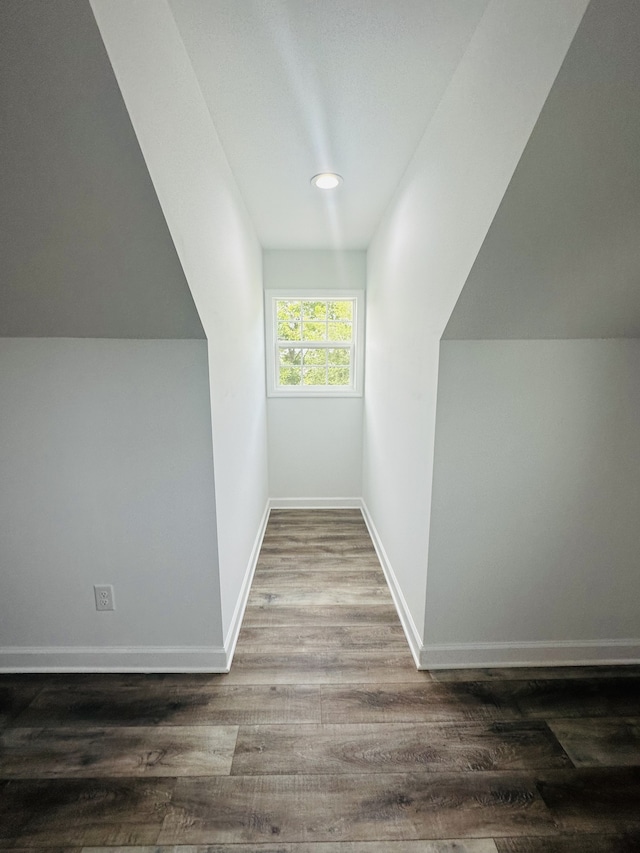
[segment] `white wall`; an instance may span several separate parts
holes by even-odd
[[[109,0],[92,0],[93,9],[209,343],[209,364],[222,614],[226,646],[231,647],[239,625],[240,609],[250,576],[267,503],[267,453],[261,248],[234,180],[199,85],[166,0],[141,0],[135,3],[113,3]]]
[[[439,340],[584,11],[586,0],[568,2],[492,0],[468,47],[369,248],[367,278],[367,341],[364,425],[363,492],[369,516],[404,600],[414,651],[422,641],[424,626]]]
[[[206,341],[34,339],[0,339],[0,537],[2,541],[0,580],[0,667],[183,668],[220,664],[222,648]],[[92,590],[95,583],[114,584],[116,611],[97,613]]]
[[[291,499],[294,503],[303,499],[359,498],[362,492],[362,398],[282,399],[268,398],[269,474],[269,493],[272,498]],[[268,250],[263,252],[264,289],[321,290],[331,289],[358,290],[365,288],[366,256],[364,251],[296,250]]]
[[[637,567],[640,550],[640,340],[551,340],[543,341],[445,341],[441,346],[424,663],[463,663],[574,661],[638,657],[640,650],[640,574]]]

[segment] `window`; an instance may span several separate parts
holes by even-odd
[[[318,292],[266,291],[268,392],[270,396],[360,396],[362,392],[363,292],[326,291]]]

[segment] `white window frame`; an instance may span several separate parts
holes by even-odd
[[[267,381],[267,396],[275,397],[361,397],[363,393],[364,363],[364,334],[365,294],[363,290],[285,290],[265,290],[265,330]],[[276,301],[284,299],[290,301],[339,300],[354,300],[352,356],[352,386],[279,386],[279,364]],[[304,342],[300,341],[299,347],[304,349]],[[335,341],[335,345],[340,347],[340,342]]]

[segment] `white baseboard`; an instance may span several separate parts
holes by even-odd
[[[504,667],[618,665],[640,663],[640,639],[607,640],[593,641],[542,641],[528,642],[425,645],[421,648],[419,669],[494,668]]]
[[[418,668],[424,670],[467,668],[478,668],[610,665],[640,664],[640,639],[584,641],[545,641],[494,643],[474,643],[431,645],[423,644],[366,503],[362,501],[363,516],[382,567],[412,654]]]
[[[270,511],[267,502],[252,550],[239,597],[223,647],[167,647],[159,646],[119,647],[0,647],[0,673],[40,672],[129,673],[195,672],[214,673],[225,673],[229,671]]]
[[[270,512],[274,508],[300,509],[309,508],[360,508],[381,565],[412,654],[418,669],[433,669],[610,665],[640,664],[640,639],[608,639],[589,641],[544,641],[493,643],[423,644],[366,503],[360,498],[271,498],[267,502],[254,543],[240,593],[223,647],[182,646],[178,647],[148,646],[72,647],[0,647],[0,673],[41,672],[113,672],[117,673],[186,672],[227,673],[230,668]]]
[[[362,514],[384,573],[396,609],[417,668],[421,668],[420,661],[422,646],[422,641],[392,567],[365,501],[361,500]]]
[[[231,624],[224,642],[226,662],[225,673],[230,670],[231,665],[243,619],[257,563],[270,513],[271,506],[268,500],[258,529],[241,588],[240,594],[232,617]]]
[[[49,672],[59,673],[78,672],[113,672],[117,673],[132,672],[148,673],[155,672],[198,672],[219,673],[228,671],[225,648],[219,647],[79,647],[10,647],[0,648],[0,673]]]
[[[269,504],[271,509],[322,509],[345,508],[361,508],[362,504],[362,498],[271,498]]]

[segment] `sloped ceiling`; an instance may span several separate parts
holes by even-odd
[[[265,0],[170,0],[170,5],[235,178],[264,248],[366,248],[485,10],[488,0]],[[331,195],[310,186],[311,176],[325,170],[341,173],[345,184]]]
[[[371,0],[366,4],[349,0],[170,0],[170,5],[236,179],[265,248],[366,247],[486,7],[488,0]],[[0,334],[5,336],[204,337],[200,321],[87,0],[4,0],[0,5],[0,256]],[[635,0],[592,0],[446,329],[445,338],[636,337],[640,332],[640,51],[640,4]],[[346,181],[334,197],[325,196],[309,186],[310,175],[327,168],[342,172]]]
[[[0,148],[0,335],[143,338],[203,338],[204,333],[90,7],[86,0],[2,0],[0,7]]]
[[[640,4],[637,0],[592,0],[445,330],[444,339],[603,338],[640,337]]]

